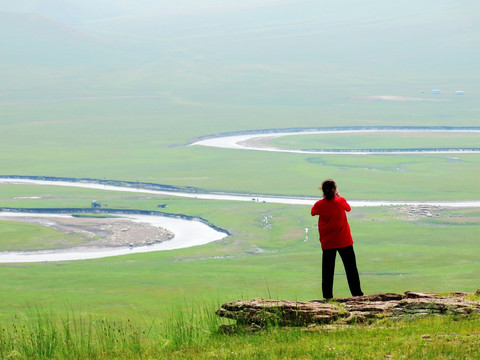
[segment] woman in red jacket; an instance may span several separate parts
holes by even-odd
[[[353,241],[346,215],[351,210],[350,206],[345,199],[338,194],[336,183],[331,179],[327,179],[322,184],[323,198],[315,203],[311,210],[311,216],[319,215],[318,226],[322,251],[322,289],[324,298],[329,299],[333,298],[333,285],[336,253],[338,251],[342,259],[345,269],[350,290],[352,296],[359,296],[363,295],[360,285],[360,281],[356,263],[355,254],[353,248]]]

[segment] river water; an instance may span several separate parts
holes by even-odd
[[[0,263],[13,263],[59,261],[94,259],[99,258],[137,253],[177,249],[206,244],[227,237],[225,233],[216,230],[201,222],[160,216],[136,215],[122,215],[122,217],[135,221],[140,221],[165,228],[173,232],[176,236],[171,240],[153,245],[128,248],[71,248],[62,250],[5,252],[0,252]],[[138,189],[84,182],[46,181],[41,180],[0,178],[0,184],[18,184],[79,187],[111,191],[116,191],[153,194],[217,200],[240,201],[260,202],[312,206],[316,198],[254,196],[248,196],[221,194],[199,194],[151,190],[147,189]],[[468,201],[400,201],[380,200],[376,201],[348,200],[352,207],[397,206],[401,205],[418,206],[437,206],[457,208],[468,207],[480,207],[480,200]],[[58,214],[32,213],[18,213],[0,212],[0,219],[8,219],[13,220],[17,217],[31,216],[36,217],[56,217],[63,216]]]
[[[0,178],[0,184],[16,184],[35,185],[56,186],[77,187],[109,191],[130,192],[141,194],[147,194],[162,195],[212,200],[242,201],[298,205],[312,206],[318,198],[308,197],[281,196],[251,195],[226,194],[210,193],[193,193],[177,191],[168,191],[116,186],[81,181],[75,182],[47,180]],[[349,203],[355,207],[397,206],[402,205],[419,206],[424,205],[428,206],[459,207],[480,207],[480,200],[464,201],[406,201],[384,200],[349,200]]]
[[[218,231],[201,222],[160,216],[136,215],[120,215],[119,217],[137,222],[147,223],[156,226],[165,228],[173,232],[175,235],[173,239],[152,245],[132,247],[74,247],[60,250],[24,251],[14,251],[0,252],[0,263],[13,263],[61,261],[93,259],[114,256],[157,251],[170,250],[202,245],[219,240],[227,236],[227,234]],[[72,215],[58,214],[30,213],[4,212],[0,212],[0,220],[14,220],[20,217],[40,217],[44,218],[55,217],[68,217]]]
[[[288,153],[309,154],[350,155],[366,155],[391,154],[455,154],[480,153],[480,149],[424,149],[420,150],[408,149],[402,149],[378,150],[374,149],[354,150],[312,150],[290,149],[283,149],[275,147],[252,145],[253,140],[257,144],[263,140],[292,135],[299,135],[353,133],[397,133],[401,132],[422,133],[420,132],[429,133],[435,132],[446,133],[480,133],[480,129],[449,129],[427,128],[410,128],[406,127],[401,129],[382,128],[372,129],[354,129],[332,130],[318,130],[304,131],[256,133],[239,135],[221,136],[197,141],[189,145],[196,145],[221,148],[251,150]]]
[[[94,249],[80,248],[73,248],[61,250],[10,252],[0,252],[0,263],[17,262],[33,262],[56,261],[79,260],[146,252],[176,249],[199,245],[222,239],[227,235],[212,228],[201,222],[157,216],[137,215],[126,215],[122,217],[135,221],[145,222],[157,226],[161,226],[173,232],[175,236],[172,240],[153,245],[128,248],[98,248]],[[312,206],[317,198],[301,197],[280,197],[260,195],[249,195],[209,193],[196,193],[176,191],[166,191],[106,185],[92,182],[79,181],[75,182],[4,178],[0,178],[0,184],[16,184],[79,187],[109,191],[129,192],[214,200],[242,201]],[[385,151],[365,150],[343,151],[334,152],[318,150],[314,151],[283,149],[261,146],[249,145],[253,139],[256,143],[268,138],[291,135],[368,132],[422,131],[453,132],[473,132],[480,133],[480,130],[410,129],[362,129],[354,130],[302,131],[223,136],[198,141],[190,145],[196,145],[235,149],[312,154],[343,154],[356,155],[385,154]],[[480,207],[480,200],[464,201],[434,201],[348,200],[352,207],[398,206],[402,205],[415,206],[437,206],[457,208],[468,207]],[[452,149],[440,151],[433,149],[420,151],[406,150],[396,151],[395,154],[445,153],[480,153],[479,150]],[[37,217],[62,216],[57,214],[43,214],[10,213],[4,212],[0,214],[0,219],[13,219],[17,216],[33,216]]]

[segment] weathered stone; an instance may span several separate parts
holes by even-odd
[[[238,301],[224,304],[216,313],[219,316],[237,320],[239,324],[256,324],[263,325],[267,323],[282,325],[302,325],[314,323],[329,323],[340,317],[340,310],[337,305],[314,301],[308,302],[298,302],[278,300],[255,299],[250,301]]]
[[[428,293],[414,292],[408,291],[404,293],[404,298],[411,298],[415,299],[422,298],[431,298],[436,296],[438,294],[436,293]]]
[[[364,323],[368,321],[366,314],[362,312],[350,312],[348,317],[344,319],[343,323],[349,324],[360,323]]]
[[[354,297],[342,298],[334,298],[335,302],[340,302],[340,303],[356,301],[360,302],[363,301],[375,302],[384,301],[399,300],[403,299],[404,296],[400,294],[392,293],[384,293],[380,294],[368,295]]]
[[[458,292],[448,296],[440,296],[434,293],[407,292],[403,295],[390,293],[346,298],[333,299],[331,303],[317,300],[307,302],[279,300],[256,299],[248,301],[237,301],[224,304],[216,313],[219,316],[237,320],[238,324],[246,326],[253,324],[255,328],[269,324],[284,326],[306,326],[314,324],[347,324],[368,322],[380,318],[391,317],[396,319],[408,316],[425,316],[433,314],[462,315],[467,316],[474,313],[480,313],[480,302],[466,299],[458,296]]]
[[[355,303],[357,302],[349,303],[345,303],[343,304],[348,311],[358,311],[376,313],[390,311],[400,302],[395,300],[394,300],[392,301],[378,302],[370,303],[372,302]]]

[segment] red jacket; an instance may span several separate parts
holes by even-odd
[[[347,219],[346,212],[350,211],[351,207],[343,197],[338,196],[331,200],[321,199],[315,203],[311,210],[311,215],[314,216],[319,215],[318,228],[320,236],[321,248],[324,249],[330,249],[347,247],[353,244],[350,228]]]

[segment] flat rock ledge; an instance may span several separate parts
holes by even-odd
[[[371,322],[378,319],[389,318],[399,319],[409,317],[427,316],[436,314],[445,315],[469,316],[473,314],[480,314],[480,301],[470,300],[465,297],[474,294],[462,293],[452,293],[448,295],[440,295],[436,293],[422,293],[409,291],[402,294],[390,293],[344,298],[336,298],[328,302],[321,300],[314,300],[306,302],[278,300],[256,299],[248,301],[236,301],[223,304],[216,312],[217,316],[236,320],[238,326],[249,327],[253,330],[267,325],[286,326],[307,326],[329,324],[336,324],[340,325]],[[480,295],[480,290],[477,290],[476,295]]]

